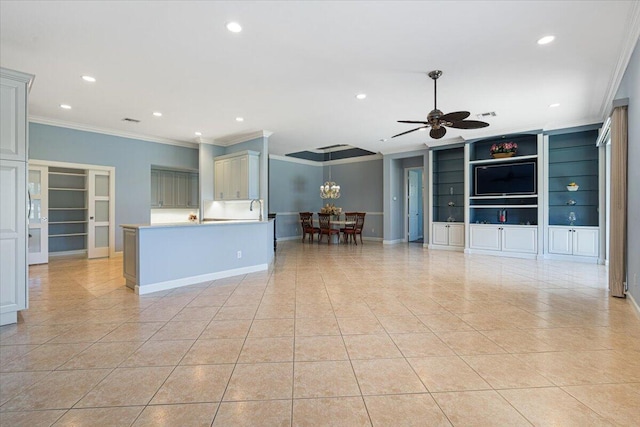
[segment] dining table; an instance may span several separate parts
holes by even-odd
[[[357,221],[347,220],[343,220],[338,216],[336,217],[339,219],[331,219],[330,222],[330,227],[336,229],[340,230],[340,228],[343,228],[348,225],[355,225]],[[319,220],[314,218],[313,223],[314,227],[319,227]],[[337,234],[338,244],[340,241],[340,234],[339,233]]]

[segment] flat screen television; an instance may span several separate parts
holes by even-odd
[[[524,163],[516,163],[493,165],[476,165],[474,170],[475,180],[475,196],[504,195],[515,195],[536,194],[536,162],[526,162]]]

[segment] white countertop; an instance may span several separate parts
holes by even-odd
[[[120,227],[125,228],[141,229],[142,228],[163,228],[186,227],[213,226],[243,224],[258,224],[267,223],[274,220],[272,219],[268,219],[261,221],[253,219],[235,219],[231,220],[224,219],[220,220],[203,220],[203,222],[187,222],[171,223],[149,224],[121,224]]]

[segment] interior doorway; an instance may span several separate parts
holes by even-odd
[[[423,192],[423,168],[410,168],[406,170],[406,207],[405,212],[407,213],[406,228],[407,242],[424,243],[424,231]]]

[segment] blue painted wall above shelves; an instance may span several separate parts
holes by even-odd
[[[599,178],[598,149],[595,144],[598,136],[597,129],[579,132],[554,135],[549,135],[549,181],[548,188],[549,210],[549,225],[570,225],[569,216],[571,212],[575,212],[576,220],[572,223],[577,226],[599,226]],[[578,191],[567,191],[567,185],[573,182],[577,183],[579,187]]]

